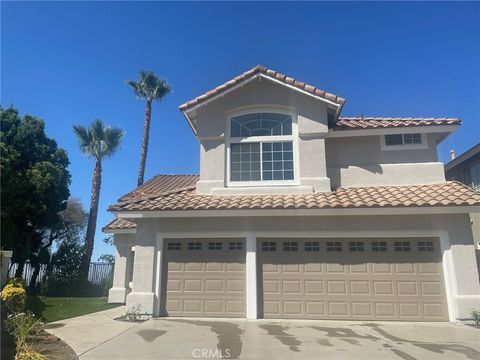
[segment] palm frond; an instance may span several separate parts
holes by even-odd
[[[166,80],[156,75],[154,71],[148,70],[141,70],[139,73],[139,80],[135,81],[131,80],[126,82],[134,89],[136,97],[143,98],[149,100],[160,100],[172,91],[169,85]]]
[[[100,119],[96,119],[90,126],[86,127],[77,125],[73,126],[73,130],[79,140],[80,150],[90,157],[93,157],[99,160],[106,156],[111,156],[120,147],[120,143],[124,133],[123,130],[117,127],[111,127],[107,125]]]

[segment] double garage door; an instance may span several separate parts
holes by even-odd
[[[435,239],[414,240],[410,239],[384,239],[366,240],[362,239],[306,240],[278,240],[260,239],[258,251],[261,256],[263,296],[263,313],[265,318],[351,319],[364,320],[398,320],[441,321],[448,320],[442,268],[438,243]]]
[[[411,239],[273,239],[258,239],[257,259],[259,316],[267,318],[332,319],[434,321],[448,321],[441,257],[438,240],[433,238]],[[202,240],[167,240],[166,245],[167,275],[166,308],[168,316],[245,317],[245,245],[243,239]]]

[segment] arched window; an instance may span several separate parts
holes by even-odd
[[[295,178],[294,163],[293,134],[292,130],[293,120],[292,114],[268,112],[256,112],[231,117],[230,122],[230,142],[229,161],[230,169],[229,180],[234,183],[273,182],[292,182]]]

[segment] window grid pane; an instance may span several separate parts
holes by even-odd
[[[242,250],[243,248],[243,243],[241,242],[230,242],[229,245],[229,250]]]
[[[276,243],[274,242],[262,242],[262,251],[269,252],[275,252],[276,250]]]
[[[421,251],[434,251],[434,245],[432,241],[419,241],[418,244],[418,250]]]
[[[375,252],[386,252],[387,250],[387,243],[385,242],[372,242],[372,251]]]
[[[283,251],[289,252],[292,251],[298,251],[298,246],[297,242],[290,242],[286,241],[284,242],[283,243]]]
[[[396,253],[397,252],[409,252],[410,250],[410,242],[406,241],[407,242],[395,242],[394,244]]]
[[[262,143],[262,167],[263,171],[262,178],[264,180],[294,180],[293,147],[293,143],[289,141],[287,142],[280,142]]]
[[[292,115],[273,113],[255,113],[253,114],[247,114],[234,117],[231,120],[231,130],[230,137],[270,136],[287,135],[292,135]]]
[[[342,247],[341,242],[327,242],[327,251],[332,252],[340,252],[342,251]]]
[[[202,246],[203,245],[199,242],[189,242],[188,245],[188,250],[201,250]]]
[[[319,252],[320,250],[320,243],[316,241],[309,241],[305,242],[305,251],[308,252]]]
[[[231,144],[230,150],[231,152],[231,181],[257,181],[261,180],[260,175],[261,174],[260,167],[260,143],[242,143],[240,144]]]
[[[349,242],[349,250],[352,252],[363,252],[364,250],[364,243],[362,242]]]

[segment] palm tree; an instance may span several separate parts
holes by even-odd
[[[159,101],[171,92],[171,88],[165,79],[159,77],[152,71],[146,71],[142,70],[139,74],[139,81],[130,80],[125,82],[133,88],[135,95],[139,98],[147,100],[146,101],[144,123],[144,129],[142,143],[142,147],[139,171],[137,185],[140,186],[144,181],[144,177],[147,154],[148,150],[151,116],[152,101],[156,100]]]
[[[73,126],[73,131],[79,140],[80,150],[90,158],[95,159],[95,166],[93,174],[91,194],[91,200],[85,242],[85,249],[80,268],[80,272],[83,278],[87,280],[89,267],[93,251],[98,209],[101,184],[102,162],[105,157],[109,157],[115,153],[119,148],[124,132],[121,128],[107,126],[102,120],[96,119],[90,126],[86,127],[77,125]]]

